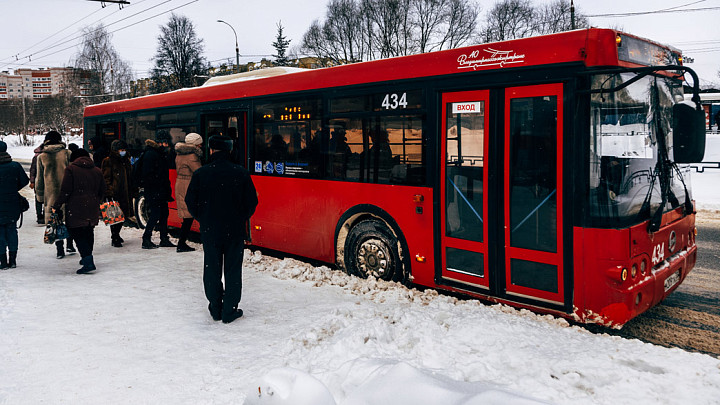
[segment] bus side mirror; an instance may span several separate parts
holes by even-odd
[[[705,127],[705,114],[703,110],[695,109],[695,102],[681,102],[673,106],[673,147],[674,161],[677,163],[694,163],[701,162],[704,156],[706,140]]]

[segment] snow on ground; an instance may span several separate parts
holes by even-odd
[[[178,254],[173,249],[141,250],[140,230],[124,228],[125,248],[111,248],[109,227],[96,227],[95,259],[98,269],[93,275],[77,275],[78,255],[55,259],[54,246],[42,244],[43,227],[34,225],[33,204],[20,231],[19,267],[0,272],[0,404],[72,403],[273,404],[411,405],[436,404],[450,405],[551,403],[562,404],[655,403],[720,404],[720,360],[713,357],[587,331],[562,320],[500,305],[488,306],[474,300],[464,300],[375,280],[361,280],[338,271],[289,259],[282,260],[246,251],[243,301],[244,317],[228,325],[211,321],[202,287],[202,251]],[[30,198],[32,192],[26,188],[22,193]]]

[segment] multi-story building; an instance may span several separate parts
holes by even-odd
[[[60,94],[69,91],[70,82],[76,71],[74,68],[60,67],[55,67],[51,68],[32,69],[26,68],[16,69],[12,74],[7,71],[0,72],[0,100],[27,98],[38,99]],[[87,92],[82,84],[80,86],[80,96]]]

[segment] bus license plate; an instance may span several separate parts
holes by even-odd
[[[664,284],[664,288],[665,292],[666,292],[674,286],[680,281],[680,270],[678,270],[667,278],[665,279]]]

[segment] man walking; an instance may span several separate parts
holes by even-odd
[[[221,320],[225,323],[229,323],[242,316],[243,311],[237,307],[241,299],[242,285],[242,266],[246,233],[246,221],[252,216],[258,203],[255,187],[247,170],[243,167],[231,162],[232,141],[229,137],[216,135],[209,138],[210,156],[208,164],[196,170],[192,176],[185,199],[190,214],[199,222],[204,252],[204,271],[203,280],[206,297],[209,301],[209,311],[214,320]],[[224,274],[225,286],[221,279]]]

